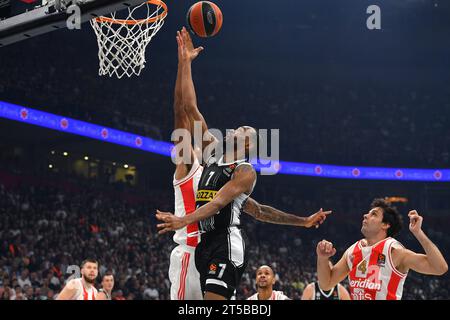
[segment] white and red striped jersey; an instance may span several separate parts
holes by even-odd
[[[182,217],[195,211],[196,195],[198,187],[198,184],[202,174],[203,168],[199,163],[196,157],[190,171],[185,178],[179,180],[173,179],[173,183],[175,195],[175,210],[174,214],[179,217]],[[173,237],[174,242],[181,245],[187,245],[191,247],[196,247],[200,240],[198,224],[194,223],[176,231]]]
[[[347,264],[350,270],[349,277],[350,293],[352,300],[400,300],[402,296],[404,282],[407,274],[402,273],[396,269],[393,263],[391,253],[393,248],[399,249],[404,247],[396,240],[389,237],[371,246],[367,246],[365,239],[361,240],[352,245],[346,252],[347,258]]]
[[[272,290],[272,294],[268,300],[290,300],[283,292],[279,291]],[[250,296],[247,300],[259,300],[258,297],[258,293],[253,294],[255,295]]]
[[[95,300],[95,298],[97,294],[97,290],[92,284],[89,289],[85,287],[83,283],[82,278],[78,278],[74,279],[71,279],[66,285],[69,289],[74,290],[75,290],[75,294],[73,298],[73,300]]]

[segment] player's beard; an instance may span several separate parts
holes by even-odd
[[[94,284],[95,280],[95,278],[91,279],[88,277],[84,275],[83,276],[84,281],[90,284]]]
[[[266,283],[261,285],[262,284],[257,284],[257,288],[260,289],[265,289],[269,287],[269,283],[267,281]]]

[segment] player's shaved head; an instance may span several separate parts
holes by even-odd
[[[244,155],[248,158],[256,156],[259,140],[259,136],[257,131],[254,127],[248,126],[242,126],[235,130],[235,133],[240,136],[244,139],[245,143],[246,155]]]
[[[263,265],[259,267],[256,272],[257,274],[260,271],[264,270],[262,269],[266,269],[270,270],[270,271],[274,277],[275,274],[273,270],[270,266],[266,265]]]

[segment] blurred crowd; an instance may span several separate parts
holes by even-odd
[[[18,175],[10,175],[7,181],[0,180],[0,299],[25,300],[48,300],[55,299],[70,275],[67,270],[70,265],[79,265],[86,257],[94,257],[100,261],[100,275],[109,270],[114,273],[116,282],[112,297],[117,300],[130,299],[169,299],[170,285],[167,274],[170,254],[174,244],[170,236],[157,236],[153,214],[156,209],[172,210],[173,200],[170,190],[158,191],[143,195],[142,199],[131,201],[121,193],[111,194],[98,182],[88,181],[84,184],[71,182],[64,185],[49,184],[49,178],[28,180]],[[362,216],[355,217],[354,213],[340,213],[330,217],[320,229],[301,229],[293,227],[263,224],[244,214],[243,221],[244,229],[249,236],[251,253],[249,265],[243,277],[237,298],[243,300],[255,292],[255,271],[261,264],[269,264],[275,269],[277,281],[275,289],[284,291],[290,298],[299,299],[305,286],[316,279],[315,266],[315,246],[323,237],[333,241],[338,250],[336,259],[355,241],[361,237],[359,232]],[[449,299],[450,276],[437,277],[423,276],[410,272],[404,291],[404,299]],[[325,203],[317,199],[306,199],[289,193],[270,204],[305,215],[314,212],[321,205],[327,205],[338,211],[347,212],[344,208],[336,208],[339,202],[332,199]],[[450,250],[450,237],[442,231],[442,221],[428,216],[426,222],[427,232],[446,256]],[[399,240],[411,249],[421,250],[409,232],[404,230]],[[367,208],[367,203],[352,203],[357,207]]]
[[[0,282],[1,298],[6,299],[53,299],[64,286],[64,282],[71,274],[66,273],[68,266],[77,265],[87,257],[94,257],[100,261],[100,274],[110,269],[116,276],[116,289],[113,295],[114,299],[168,299],[168,282],[166,272],[168,268],[167,254],[172,244],[170,239],[156,236],[152,220],[152,214],[157,206],[164,208],[168,200],[162,195],[156,193],[146,196],[147,201],[132,205],[125,197],[113,196],[98,191],[89,184],[82,186],[77,185],[69,192],[68,186],[54,187],[47,185],[31,185],[18,182],[11,190],[1,184],[0,197],[1,206],[0,225]]]

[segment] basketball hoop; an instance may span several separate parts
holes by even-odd
[[[96,33],[99,50],[98,54],[100,63],[99,72],[100,76],[108,75],[111,77],[115,74],[119,79],[126,75],[130,78],[133,74],[139,76],[146,63],[145,54],[146,49],[152,38],[159,30],[162,26],[168,11],[167,5],[162,0],[150,0],[143,3],[132,8],[128,8],[128,15],[123,19],[119,19],[116,12],[111,13],[110,17],[101,16],[91,20],[91,24]],[[137,15],[141,15],[140,19]]]

